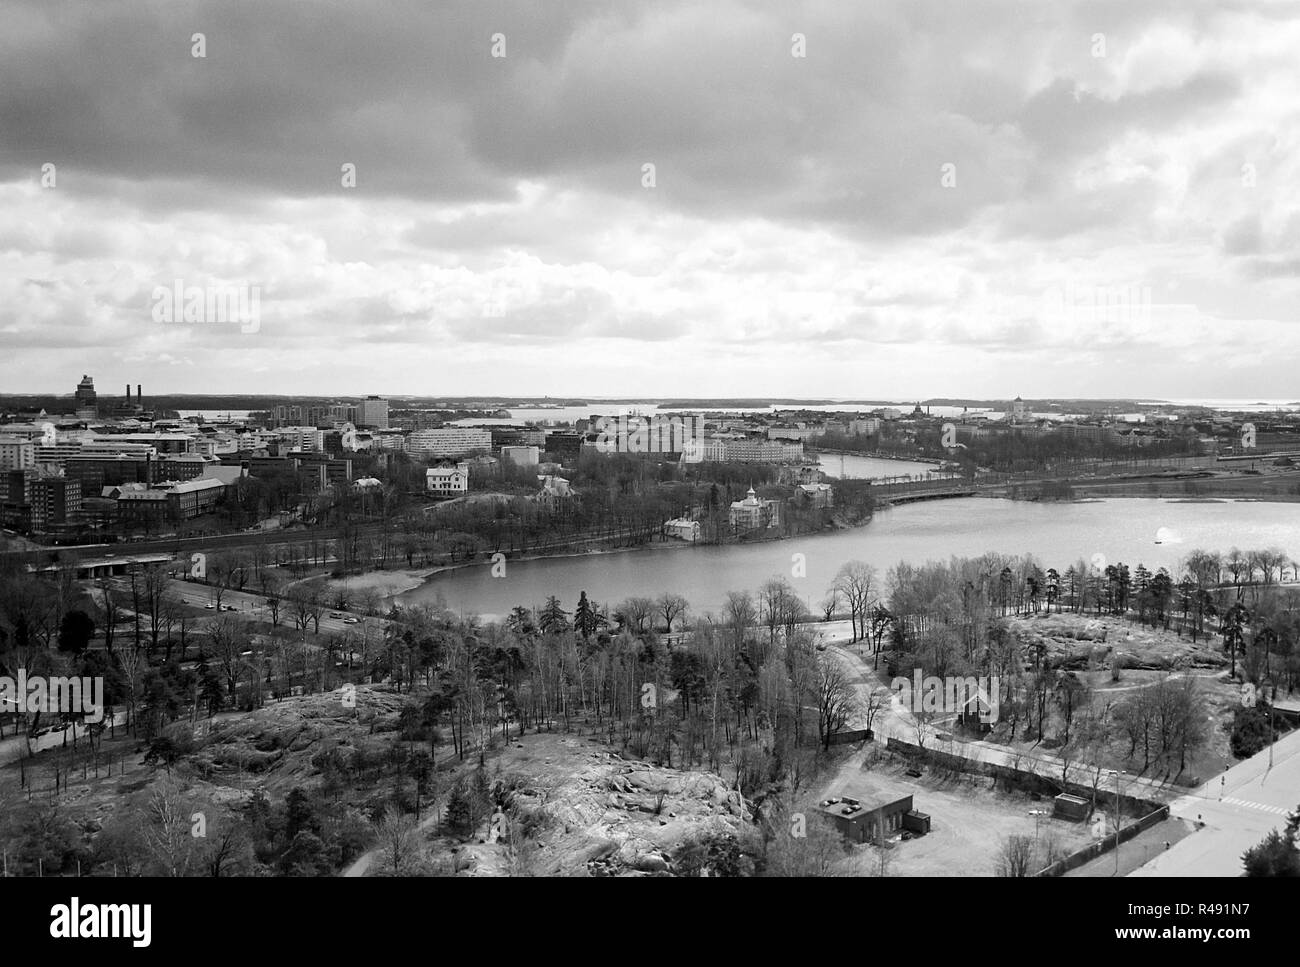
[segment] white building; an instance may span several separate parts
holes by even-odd
[[[319,452],[323,450],[324,442],[324,431],[314,427],[298,426],[278,428],[276,432],[279,439],[291,449]]]
[[[700,449],[701,456],[704,461],[723,462],[766,462],[773,463],[796,462],[803,458],[803,442],[784,442],[754,439],[741,439],[725,440],[716,438],[704,441]]]
[[[779,525],[779,501],[757,497],[752,486],[743,500],[732,502],[729,512],[729,522],[735,530],[748,530],[775,527]]]
[[[30,469],[35,466],[36,449],[35,445],[31,440],[18,436],[6,435],[0,437],[0,471]]]
[[[698,521],[682,518],[677,518],[667,521],[663,526],[663,532],[665,536],[693,542],[700,540],[701,529]]]
[[[435,496],[456,496],[467,492],[469,475],[467,462],[462,462],[452,466],[430,467],[426,472],[426,492]]]
[[[438,429],[420,430],[411,433],[407,439],[407,450],[413,454],[422,456],[453,457],[477,451],[491,451],[491,432],[487,429],[460,427],[444,427]]]
[[[569,498],[573,496],[569,480],[556,475],[539,475],[538,480],[542,488],[536,496],[540,498],[551,499]]]

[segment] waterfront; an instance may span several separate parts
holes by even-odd
[[[911,504],[884,511],[863,527],[779,541],[698,548],[662,547],[627,552],[508,562],[504,577],[493,578],[490,568],[477,566],[444,572],[397,598],[401,604],[442,600],[454,610],[498,619],[516,605],[536,606],[554,593],[570,611],[581,590],[596,602],[614,604],[632,595],[654,597],[667,590],[685,595],[695,612],[719,611],[728,590],[754,590],[772,575],[787,576],[814,612],[842,563],[854,559],[867,561],[882,573],[900,561],[913,563],[986,553],[1033,554],[1044,567],[1066,568],[1079,560],[1103,554],[1107,561],[1174,569],[1189,550],[1277,547],[1300,559],[1300,505],[1250,501],[1195,502],[1171,499],[1138,498],[1058,503],[1042,503],[971,497]],[[792,577],[792,558],[804,554],[806,577]]]
[[[818,453],[817,458],[819,468],[828,476],[840,479],[860,479],[877,480],[902,478],[925,479],[931,476],[940,477],[939,464],[865,456],[854,454]]]

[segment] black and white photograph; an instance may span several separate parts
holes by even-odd
[[[1247,880],[1300,875],[1300,5],[1269,0],[0,0],[0,871],[44,899],[25,931],[87,951],[173,947],[170,903],[285,902],[289,920],[328,918],[345,896],[415,918],[436,896],[515,904],[517,879],[729,879],[726,896],[800,897],[775,881],[832,878],[826,904],[943,923],[939,895],[999,906],[1053,908],[1057,931],[1080,909],[1080,948],[1242,953],[1286,922],[1264,911],[1275,892]],[[687,903],[682,884],[602,887],[604,904]],[[277,958],[297,942],[268,936]]]

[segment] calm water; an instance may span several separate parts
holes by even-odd
[[[930,475],[940,476],[938,465],[906,460],[896,460],[854,455],[818,454],[818,465],[829,476],[846,479],[873,479],[908,477],[916,479],[925,479]]]
[[[509,563],[505,578],[492,578],[488,567],[471,567],[436,576],[420,588],[399,596],[399,602],[435,601],[439,594],[452,609],[497,618],[517,604],[532,606],[554,593],[570,612],[582,589],[596,602],[613,604],[633,595],[654,597],[667,590],[685,595],[696,613],[719,611],[728,590],[754,590],[772,575],[787,576],[815,611],[842,562],[863,559],[883,573],[902,559],[913,563],[993,552],[1035,555],[1043,567],[1064,568],[1100,553],[1109,561],[1174,569],[1189,549],[1228,550],[1276,546],[1300,558],[1300,504],[1255,502],[1188,503],[1159,499],[1120,499],[1074,504],[1041,504],[984,498],[963,498],[911,504],[880,513],[866,528],[753,545],[650,550]],[[792,554],[806,555],[806,578],[791,577]]]

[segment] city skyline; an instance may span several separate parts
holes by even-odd
[[[318,3],[308,24],[283,7],[252,12],[213,3],[121,4],[111,17],[72,3],[6,2],[0,199],[12,216],[0,234],[7,393],[47,392],[93,357],[105,385],[142,378],[156,391],[324,393],[322,371],[395,395],[549,394],[566,381],[603,396],[997,397],[1013,384],[1023,396],[1288,399],[1300,335],[1293,323],[1300,249],[1294,109],[1300,18],[1269,4],[1070,4],[1026,15],[1013,3],[833,10],[816,4],[572,5],[543,13],[520,4],[458,4],[391,14]],[[185,322],[180,292],[228,289],[256,323]]]

